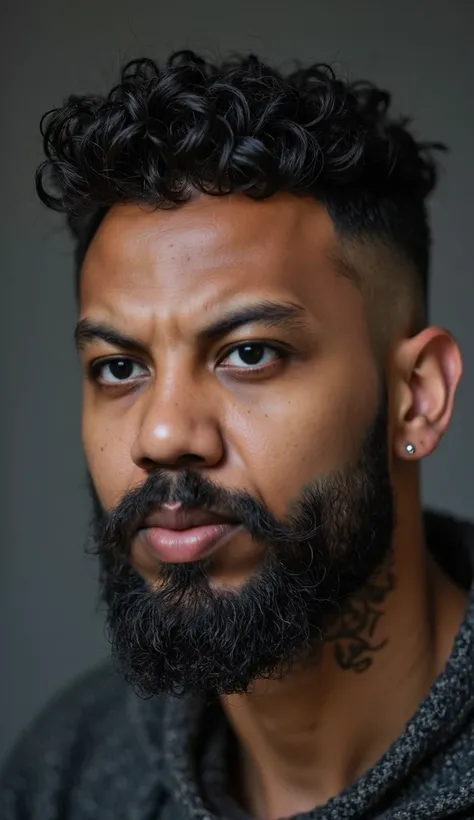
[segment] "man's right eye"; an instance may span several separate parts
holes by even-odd
[[[132,382],[141,378],[148,372],[145,366],[132,359],[123,357],[117,357],[93,362],[90,367],[90,373],[93,380],[101,384],[109,386],[122,385],[128,382]]]

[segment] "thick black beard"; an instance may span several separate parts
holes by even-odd
[[[388,468],[387,433],[387,402],[385,394],[375,421],[370,428],[356,463],[341,473],[333,474],[308,485],[291,507],[289,515],[281,522],[251,494],[223,489],[196,471],[186,470],[175,476],[157,469],[139,489],[129,493],[115,509],[105,513],[93,488],[96,552],[100,555],[102,596],[108,608],[107,624],[115,661],[131,685],[144,696],[165,693],[179,695],[208,689],[218,694],[245,693],[256,678],[276,678],[287,673],[294,663],[316,657],[328,630],[346,600],[362,587],[386,560],[390,551],[394,524],[394,504]],[[214,508],[241,521],[257,542],[267,547],[259,571],[237,590],[220,590],[209,586],[208,571],[212,560],[190,564],[162,564],[159,574],[160,586],[152,591],[129,563],[130,537],[140,522],[162,503],[177,501],[195,507]]]

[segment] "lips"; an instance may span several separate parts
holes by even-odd
[[[189,529],[196,527],[218,524],[236,523],[235,519],[213,511],[200,508],[186,507],[176,504],[174,505],[165,505],[158,511],[148,517],[145,521],[144,527],[155,527],[178,531]]]
[[[242,527],[238,522],[213,511],[179,506],[167,506],[148,517],[138,534],[145,548],[162,562],[183,563],[201,560],[208,557],[230,539]]]

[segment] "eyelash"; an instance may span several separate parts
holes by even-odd
[[[241,368],[229,366],[225,369],[232,371],[238,375],[246,374],[246,375],[258,373],[272,368],[276,361],[285,361],[291,355],[291,351],[282,345],[274,343],[268,343],[262,340],[253,340],[240,343],[228,349],[218,363],[218,365],[227,358],[234,352],[246,346],[253,345],[261,345],[264,349],[268,349],[277,355],[274,363],[261,366],[250,366]],[[125,356],[112,356],[91,362],[88,367],[88,375],[91,380],[102,388],[107,389],[120,389],[129,388],[141,380],[141,378],[117,380],[116,382],[109,383],[101,381],[100,374],[104,367],[114,362],[120,361],[129,362],[133,365],[137,364],[141,366],[139,361],[131,357]]]

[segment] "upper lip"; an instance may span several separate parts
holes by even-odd
[[[148,528],[162,528],[176,530],[183,530],[195,527],[217,524],[236,524],[236,520],[231,517],[207,509],[184,507],[172,510],[163,508],[153,513],[145,519],[143,527]]]

